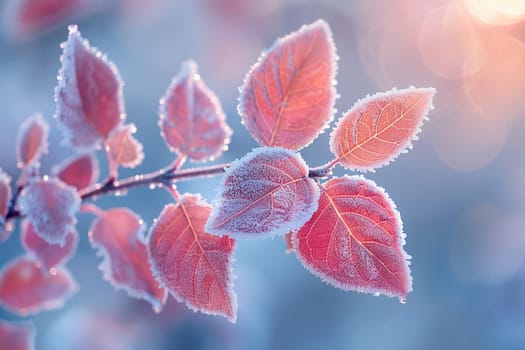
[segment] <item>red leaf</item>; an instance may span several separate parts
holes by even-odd
[[[128,124],[130,125],[121,126],[112,132],[106,142],[106,148],[110,162],[115,169],[112,170],[116,171],[117,166],[122,166],[132,168],[140,164],[144,160],[143,146],[131,135],[137,131],[133,124]]]
[[[308,177],[308,167],[300,156],[289,150],[278,147],[263,147],[254,150],[239,160],[232,163],[231,167],[227,169],[223,179],[218,204],[214,209],[206,225],[206,231],[218,235],[228,234],[234,237],[271,237],[284,234],[298,229],[308,220],[316,209],[319,196],[319,189],[314,180]]]
[[[239,101],[239,110],[243,123],[255,139],[263,146],[280,146],[294,150],[300,149],[311,143],[333,118],[333,108],[336,96],[335,88],[336,62],[335,48],[329,27],[322,19],[302,27],[298,31],[279,39],[268,52],[263,53],[246,77]]]
[[[49,243],[64,245],[69,232],[73,230],[76,223],[75,215],[79,208],[81,200],[76,190],[55,178],[47,178],[47,176],[43,179],[37,178],[31,179],[21,192],[18,201],[18,203],[21,213],[26,216],[32,224],[37,234]]]
[[[216,95],[206,86],[197,72],[197,66],[193,61],[183,62],[181,70],[171,83],[165,94],[161,100],[159,109],[161,133],[170,149],[186,156],[195,161],[203,161],[216,159],[227,148],[232,132],[226,123],[226,118]]]
[[[33,350],[35,341],[35,330],[33,326],[29,324],[23,323],[14,323],[0,320],[0,348],[7,350]]]
[[[67,261],[75,252],[78,242],[78,232],[74,229],[67,234],[64,246],[61,246],[57,244],[50,244],[39,236],[35,231],[32,225],[27,220],[22,222],[21,236],[22,244],[26,251],[34,256],[40,263],[43,269],[47,271],[53,272],[55,267]]]
[[[91,153],[86,153],[82,154],[77,154],[67,159],[55,168],[52,170],[57,177],[65,183],[76,188],[79,191],[84,189],[95,183],[99,175],[99,170],[98,161],[95,155]]]
[[[47,141],[49,128],[47,123],[45,122],[40,114],[36,114],[29,117],[21,126],[17,142],[17,161],[20,168],[38,164],[40,156],[48,151],[48,145]]]
[[[4,219],[8,212],[12,193],[10,185],[11,179],[7,174],[0,169],[0,218]]]
[[[14,260],[4,267],[0,274],[0,303],[8,310],[21,316],[26,316],[31,314],[35,314],[41,311],[54,309],[62,307],[64,303],[71,295],[77,291],[77,287],[75,282],[69,272],[64,268],[58,268],[54,274],[49,274],[40,269],[36,261],[24,256]]]
[[[409,259],[403,249],[405,235],[402,231],[402,223],[394,204],[388,197],[386,193],[373,182],[360,177],[332,178],[325,184],[319,202],[319,207],[312,217],[295,235],[294,247],[301,261],[306,268],[326,282],[341,289],[369,293],[380,293],[390,296],[398,296],[403,302],[411,288],[411,280],[407,259]]]
[[[122,96],[122,82],[116,67],[99,51],[89,46],[88,42],[82,38],[76,26],[70,26],[68,40],[63,46],[62,67],[59,73],[58,84],[55,93],[56,104],[57,108],[55,116],[63,127],[65,142],[76,148],[90,148],[98,146],[99,141],[108,137],[111,132],[118,126],[125,117]]]
[[[103,261],[100,266],[105,278],[118,289],[124,289],[130,296],[145,300],[151,303],[155,311],[160,312],[166,300],[167,294],[166,290],[160,287],[153,275],[148,264],[148,254],[143,233],[144,226],[142,220],[134,213],[126,208],[115,208],[104,212],[93,224],[89,233],[90,241],[103,257]]]
[[[408,89],[400,90],[395,89],[385,93],[379,93],[359,101],[339,120],[331,135],[330,146],[331,150],[344,167],[355,170],[371,170],[385,165],[396,158],[400,153],[411,147],[411,143],[418,133],[427,113],[432,107],[432,100],[435,90],[431,88],[417,89],[412,87]]]
[[[220,237],[206,233],[204,227],[212,208],[197,195],[184,194],[178,205],[168,204],[163,210],[151,230],[148,247],[151,265],[158,279],[178,301],[185,301],[190,308],[209,314],[216,314],[225,316],[232,323],[236,321],[237,299],[233,289],[232,257],[235,241],[227,236]]]

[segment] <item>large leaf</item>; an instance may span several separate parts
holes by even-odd
[[[205,313],[222,315],[232,322],[236,321],[237,302],[233,287],[232,258],[235,241],[227,236],[220,237],[206,233],[204,227],[212,208],[197,195],[184,194],[177,205],[170,204],[165,207],[151,230],[148,246],[151,265],[160,283],[167,288],[176,299],[185,302],[191,308]]]
[[[76,190],[72,187],[55,178],[45,178],[37,178],[31,179],[21,192],[18,201],[19,208],[23,215],[26,215],[38,235],[49,243],[64,245],[69,232],[73,230],[77,221],[75,215],[79,209],[81,200]]]
[[[301,261],[306,268],[326,282],[342,289],[370,293],[380,293],[390,296],[398,296],[403,302],[411,288],[411,280],[406,253],[403,251],[404,237],[401,220],[393,202],[389,199],[386,193],[372,182],[361,177],[345,177],[331,179],[324,186],[319,202],[319,207],[312,217],[294,236],[294,247]]]
[[[419,131],[428,111],[432,108],[432,100],[435,90],[431,88],[423,88],[417,89],[412,87],[404,90],[395,89],[388,92],[376,94],[359,101],[347,112],[339,120],[331,135],[330,148],[342,165],[348,169],[365,171],[370,170],[386,165],[409,147]]]
[[[77,288],[76,284],[69,272],[64,268],[58,268],[51,274],[42,270],[39,266],[38,262],[28,257],[22,256],[12,261],[4,267],[0,274],[0,304],[9,310],[21,316],[25,316],[37,313],[43,310],[48,310],[60,308],[71,295],[76,292]]]
[[[76,154],[65,160],[56,167],[53,170],[57,177],[65,183],[76,188],[78,191],[82,190],[95,183],[99,175],[99,169],[97,157],[92,153],[79,153],[81,154]]]
[[[43,153],[47,153],[48,149],[48,125],[44,120],[40,114],[36,114],[29,117],[21,126],[17,142],[17,160],[19,168],[26,167],[38,164],[40,157]]]
[[[197,66],[193,61],[183,62],[181,70],[171,83],[165,94],[161,100],[159,109],[161,133],[171,150],[186,156],[195,161],[204,161],[216,158],[227,148],[232,132],[226,123],[226,118],[216,95],[210,90],[206,86],[197,72]]]
[[[104,274],[104,278],[111,282],[116,288],[126,290],[129,296],[147,300],[157,312],[161,310],[166,300],[167,294],[164,288],[160,287],[149,268],[147,248],[143,234],[144,225],[141,219],[133,212],[126,208],[115,208],[104,212],[93,224],[89,233],[90,241],[94,247],[98,249],[103,258],[100,268]]]
[[[34,327],[30,324],[17,322],[17,323],[0,320],[0,343],[1,349],[10,350],[33,350],[35,341],[35,331]]]
[[[224,175],[218,201],[206,225],[205,231],[215,234],[222,235],[227,234],[236,238],[241,237],[271,237],[299,229],[311,216],[316,209],[319,196],[319,189],[314,180],[308,177],[308,167],[300,156],[289,150],[278,147],[263,147],[254,150],[239,160],[233,162]]]
[[[107,137],[121,122],[125,117],[122,99],[122,82],[115,66],[107,60],[105,56],[95,49],[89,46],[88,42],[82,38],[76,26],[70,26],[68,41],[63,45],[64,51],[61,58],[62,64],[58,79],[58,85],[55,92],[56,106],[56,116],[64,132],[65,142],[77,148],[92,148],[98,146],[99,142]]]
[[[291,149],[297,150],[311,143],[331,120],[334,112],[333,107],[336,95],[335,89],[336,61],[335,48],[329,27],[324,21],[319,20],[311,24],[301,27],[298,31],[277,40],[271,49],[264,52],[248,74],[241,90],[238,109],[243,123],[255,139],[263,146],[280,146]]]

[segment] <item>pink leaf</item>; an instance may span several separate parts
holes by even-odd
[[[35,260],[23,256],[14,260],[4,267],[0,274],[0,303],[7,309],[21,316],[26,316],[31,314],[35,314],[41,311],[55,309],[62,307],[66,299],[67,299],[78,290],[75,282],[69,272],[64,268],[58,268],[53,275],[43,271]]]
[[[293,232],[289,232],[284,235],[285,240],[286,248],[286,253],[289,253],[294,251],[293,244]]]
[[[206,313],[222,315],[232,322],[236,321],[237,299],[233,289],[232,257],[235,241],[227,236],[220,237],[206,233],[204,227],[212,208],[197,195],[184,194],[178,205],[168,204],[163,210],[151,230],[148,247],[151,264],[159,281],[163,284],[178,301],[185,301],[190,308]]]
[[[411,290],[411,278],[406,254],[403,249],[405,235],[402,231],[402,223],[394,204],[382,188],[377,187],[374,182],[360,177],[332,178],[325,184],[319,202],[319,207],[312,217],[295,235],[294,247],[301,261],[306,268],[326,282],[341,289],[369,293],[380,293],[390,296],[398,296],[402,302]]]
[[[74,229],[67,234],[64,245],[52,244],[41,238],[35,231],[31,223],[23,220],[21,232],[21,236],[22,244],[26,251],[34,256],[40,263],[44,270],[53,272],[56,267],[57,266],[66,262],[75,252],[78,242],[78,232]]]
[[[0,218],[4,219],[8,212],[12,194],[12,191],[10,185],[11,179],[4,171],[0,169]]]
[[[27,119],[21,126],[17,142],[17,159],[19,167],[27,167],[37,165],[42,154],[48,152],[48,145],[47,140],[49,127],[40,114],[34,114]]]
[[[205,230],[213,234],[222,235],[228,234],[235,238],[248,236],[257,237],[271,237],[299,229],[311,216],[316,209],[319,196],[319,189],[314,180],[308,177],[308,167],[300,156],[289,150],[278,147],[263,147],[254,150],[239,160],[232,163],[223,177],[220,198],[207,223]]]
[[[97,157],[92,153],[83,153],[77,154],[67,159],[53,169],[54,174],[65,183],[76,188],[78,191],[82,190],[95,183],[99,175],[99,169]]]
[[[197,72],[197,66],[193,61],[183,62],[181,70],[178,75],[174,78],[165,94],[161,100],[159,109],[161,133],[171,150],[186,156],[195,161],[203,161],[215,159],[227,148],[232,132],[226,123],[226,118],[216,95],[206,86]]]
[[[55,178],[48,178],[47,176],[43,179],[37,178],[31,179],[21,192],[19,198],[18,203],[21,213],[26,216],[32,224],[37,234],[49,243],[64,245],[66,241],[66,236],[73,230],[76,223],[75,215],[79,208],[81,200],[76,190]]]
[[[56,106],[56,117],[62,126],[66,143],[76,148],[90,148],[97,147],[100,141],[107,138],[112,131],[118,126],[125,117],[122,96],[122,82],[116,67],[102,54],[97,50],[89,46],[88,42],[82,38],[76,26],[70,26],[68,40],[63,46],[62,67],[59,73],[58,84],[55,92]]]
[[[144,160],[143,146],[131,135],[137,131],[133,124],[128,124],[130,125],[121,126],[112,132],[106,142],[106,147],[109,158],[113,167],[120,165],[125,167],[132,168],[140,164]]]
[[[152,273],[148,261],[148,254],[143,233],[144,226],[142,220],[134,213],[126,208],[115,208],[104,212],[93,224],[89,234],[91,243],[103,257],[103,261],[100,266],[105,278],[109,281],[118,289],[124,289],[131,296],[145,300],[151,303],[155,311],[160,312],[166,300],[167,294],[166,290],[159,286]]]
[[[35,330],[33,326],[29,324],[23,323],[14,323],[0,320],[0,348],[7,350],[33,350],[35,341]]]
[[[264,52],[248,74],[241,92],[238,109],[243,123],[255,139],[263,146],[280,146],[294,150],[300,149],[311,143],[333,118],[333,109],[336,96],[335,88],[336,62],[335,48],[329,27],[322,19],[302,27],[298,31],[279,39],[268,52]]]
[[[419,131],[428,111],[432,108],[432,100],[435,90],[431,88],[420,89],[412,88],[401,90],[395,89],[385,93],[379,93],[358,102],[339,120],[331,135],[330,144],[331,150],[344,167],[355,170],[371,170],[386,165],[407,149],[411,147],[411,143]]]

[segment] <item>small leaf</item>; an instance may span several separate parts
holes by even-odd
[[[143,234],[144,226],[142,221],[137,215],[127,208],[115,208],[104,212],[93,224],[89,233],[90,241],[103,257],[103,261],[100,266],[105,278],[118,289],[124,289],[130,296],[145,300],[151,303],[155,311],[160,312],[166,300],[167,294],[166,290],[160,287],[153,275],[148,264],[148,253]]]
[[[348,169],[365,171],[370,170],[386,165],[407,149],[411,147],[411,143],[419,131],[428,111],[432,108],[432,99],[435,93],[435,89],[429,88],[411,88],[401,90],[394,89],[388,92],[377,94],[359,101],[339,120],[331,135],[330,148],[342,165]]]
[[[81,200],[76,190],[57,179],[44,177],[44,179],[37,178],[31,179],[21,192],[19,198],[18,203],[21,213],[27,217],[33,226],[36,233],[50,244],[57,244],[64,245],[66,241],[66,236],[73,230],[76,223],[75,215],[79,208]]]
[[[113,167],[122,166],[132,168],[141,164],[144,158],[143,147],[132,135],[137,130],[133,124],[129,124],[127,125],[121,126],[114,130],[106,141],[106,149],[111,163]]]
[[[3,220],[5,218],[9,210],[9,207],[12,195],[12,191],[10,186],[11,178],[0,168],[0,216]]]
[[[61,246],[57,244],[50,244],[39,236],[35,231],[31,223],[27,221],[23,221],[21,231],[21,238],[23,247],[28,253],[32,254],[41,265],[44,270],[52,272],[54,268],[59,265],[65,263],[75,252],[78,242],[78,232],[74,229],[68,233],[65,240],[65,244]]]
[[[186,156],[195,161],[203,161],[212,160],[220,156],[227,148],[232,132],[226,123],[226,117],[216,95],[206,86],[197,72],[197,65],[192,61],[183,62],[181,70],[178,75],[174,78],[165,94],[161,100],[159,109],[161,133],[171,150]]]
[[[116,67],[99,51],[89,46],[88,42],[82,38],[76,26],[70,26],[68,40],[63,46],[62,67],[59,73],[58,84],[55,92],[56,108],[55,116],[62,127],[65,140],[65,143],[77,148],[90,148],[97,147],[100,141],[107,138],[112,131],[118,126],[125,117],[122,96],[122,82]]]
[[[277,40],[273,47],[264,52],[248,74],[241,90],[238,109],[243,123],[258,143],[264,146],[280,146],[294,150],[300,149],[312,142],[333,118],[335,97],[336,54],[331,32],[326,22],[319,20],[311,24],[303,26],[297,31]]]
[[[152,228],[149,237],[148,249],[150,258],[150,262],[157,278],[170,292],[179,301],[185,301],[190,308],[209,314],[216,314],[224,316],[232,323],[236,321],[237,299],[233,289],[232,257],[235,241],[227,236],[220,237],[206,233],[204,229],[204,225],[210,214],[212,208],[197,195],[184,194],[177,205],[170,204],[165,207]]]
[[[0,348],[7,350],[33,350],[35,347],[35,331],[34,327],[30,324],[18,322],[8,322],[0,319]]]
[[[79,191],[84,189],[95,183],[99,176],[99,169],[97,157],[92,153],[81,153],[73,156],[63,161],[63,162],[53,169],[53,173],[61,180],[65,183],[76,188]]]
[[[406,254],[403,249],[405,235],[402,231],[402,223],[394,204],[382,188],[377,187],[374,182],[360,177],[345,177],[343,178],[333,178],[324,185],[319,202],[319,207],[310,220],[295,234],[294,247],[301,261],[306,268],[326,282],[341,289],[369,293],[380,293],[390,296],[397,296],[403,301],[411,290],[411,278]]]
[[[17,161],[20,168],[23,168],[31,166],[38,165],[41,154],[48,152],[48,141],[47,143],[49,125],[45,121],[40,114],[34,114],[27,119],[21,126],[17,142]]]
[[[40,269],[36,261],[28,257],[22,256],[10,262],[0,273],[0,303],[8,310],[21,316],[26,316],[31,314],[35,314],[41,311],[55,309],[62,307],[66,299],[67,299],[78,290],[75,282],[69,272],[64,268],[57,268],[54,274],[50,274]]]
[[[222,235],[227,234],[233,237],[271,237],[299,229],[311,216],[316,209],[319,196],[319,189],[315,181],[308,177],[308,167],[300,156],[289,150],[278,147],[262,147],[254,150],[239,160],[233,162],[224,175],[218,201],[206,225],[205,230],[213,234]]]

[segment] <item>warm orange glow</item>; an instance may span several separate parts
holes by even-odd
[[[464,3],[467,9],[472,16],[479,21],[489,25],[510,25],[525,20],[525,0],[464,0]]]

